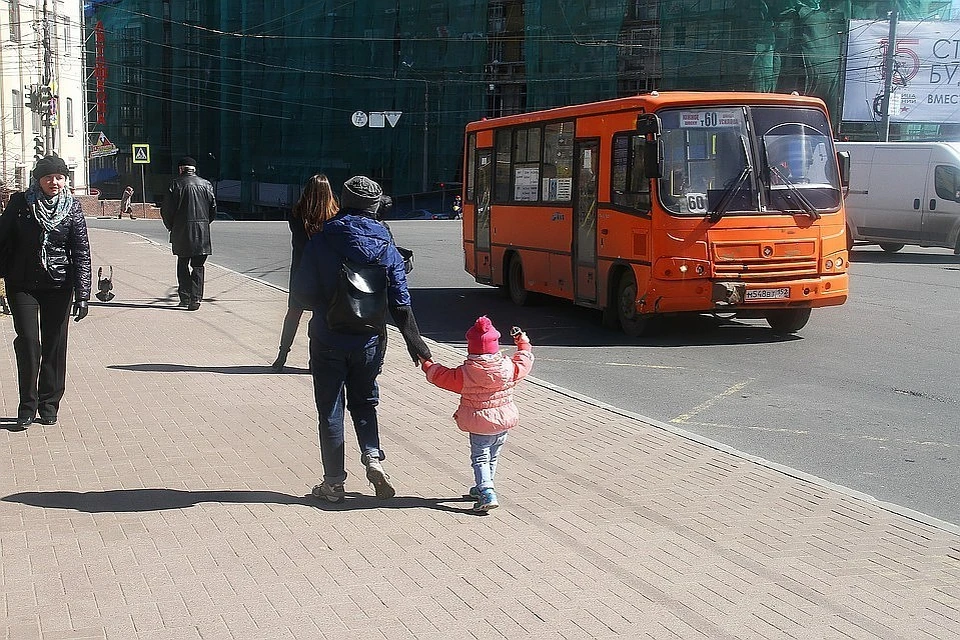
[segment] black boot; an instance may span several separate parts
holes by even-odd
[[[271,366],[272,371],[276,373],[282,373],[290,348],[280,347],[278,355],[275,361]]]

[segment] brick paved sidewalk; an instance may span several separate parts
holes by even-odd
[[[399,497],[383,503],[374,498],[356,455],[348,455],[347,503],[322,505],[305,495],[321,475],[303,323],[287,374],[270,374],[287,294],[213,265],[207,267],[207,302],[195,314],[175,308],[175,261],[168,250],[126,233],[91,230],[95,267],[113,264],[116,298],[71,327],[68,388],[57,426],[0,432],[0,631],[8,639],[129,638],[437,638],[960,638],[960,538],[955,527],[900,515],[871,500],[777,470],[531,380],[517,390],[523,419],[505,448],[497,481],[502,507],[486,516],[473,515],[460,495],[471,482],[467,442],[450,420],[457,396],[428,386],[393,332],[382,381],[382,436]],[[17,398],[10,317],[0,317],[0,415],[13,419]],[[442,362],[455,365],[463,356],[439,344],[434,355]]]

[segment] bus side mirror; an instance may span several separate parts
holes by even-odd
[[[662,165],[659,152],[660,146],[658,140],[647,140],[644,146],[643,158],[644,162],[644,173],[646,178],[650,179],[662,177]]]
[[[849,187],[850,181],[850,155],[848,151],[840,151],[836,152],[840,176],[841,186],[845,188]]]
[[[661,134],[661,123],[659,118],[655,114],[641,113],[637,115],[636,128],[637,133],[644,135],[654,135],[657,139]]]

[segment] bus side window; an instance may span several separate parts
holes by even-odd
[[[634,134],[616,134],[613,139],[611,168],[612,190],[612,203],[634,210],[646,212],[650,210],[650,192],[649,179],[645,177],[644,156],[645,136]]]

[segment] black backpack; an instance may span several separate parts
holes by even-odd
[[[326,324],[330,330],[341,333],[362,335],[384,334],[388,307],[387,302],[387,287],[388,281],[386,267],[378,263],[367,265],[362,265],[344,259],[339,270],[336,287],[326,313]]]

